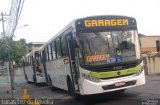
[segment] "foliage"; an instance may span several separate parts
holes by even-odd
[[[8,45],[7,47],[6,43],[4,39],[0,39],[0,61],[8,61],[8,54],[7,49]]]
[[[146,35],[139,33],[138,35],[140,38]]]
[[[13,41],[12,39],[7,38],[6,40],[2,39],[0,39],[0,60],[3,61],[8,61],[9,57],[8,58],[8,54],[10,54],[10,56],[11,60],[15,61],[17,67],[18,65],[19,67],[20,61],[22,57],[23,56],[27,53],[26,42],[26,40],[25,39],[21,39],[17,41]],[[9,53],[8,52],[9,50]]]

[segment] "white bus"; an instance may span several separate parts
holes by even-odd
[[[45,44],[40,49],[43,65],[43,70],[45,74],[45,82],[50,83],[53,87],[57,87],[68,91],[71,93],[77,93],[82,95],[86,95],[103,93],[107,92],[125,90],[125,89],[145,84],[145,80],[144,67],[140,51],[140,47],[137,28],[137,24],[135,19],[131,17],[123,16],[94,16],[92,17],[88,17],[74,20],[69,24],[62,30]]]
[[[45,81],[45,80],[43,76],[42,67],[41,55],[40,55],[39,51],[33,51],[29,53],[24,57],[23,58],[23,68],[26,81],[29,83],[31,82],[37,84],[46,82]]]
[[[32,66],[33,62],[33,52],[31,52],[27,54],[22,58],[22,65],[24,72],[25,79],[28,83],[33,82],[34,82],[33,75],[34,77],[33,64]]]

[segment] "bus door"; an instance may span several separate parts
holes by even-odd
[[[71,75],[72,81],[75,91],[79,91],[78,78],[79,78],[78,73],[79,73],[77,67],[76,68],[76,63],[75,59],[76,55],[74,46],[73,35],[74,34],[70,33],[67,35],[67,40],[69,55],[70,65]]]
[[[22,61],[22,65],[25,78],[25,80],[27,80],[25,67],[26,65],[26,59],[23,59]]]
[[[31,57],[31,65],[33,72],[33,80],[35,84],[37,80],[36,76],[36,72],[35,61],[35,57],[34,53]]]
[[[46,60],[46,56],[45,51],[44,49],[42,52],[41,59],[41,61],[43,66],[42,67],[42,73],[45,78],[44,78],[46,83],[48,83],[48,79],[46,67],[46,62],[45,64]]]

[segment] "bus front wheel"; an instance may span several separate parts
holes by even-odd
[[[74,88],[72,84],[71,80],[68,76],[67,81],[68,91],[70,94],[74,94]]]

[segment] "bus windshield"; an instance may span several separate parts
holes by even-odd
[[[78,42],[80,50],[80,63],[84,65],[99,65],[110,64],[115,63],[132,61],[138,59],[140,59],[136,57],[136,45],[135,43],[137,31],[135,30],[131,30],[127,31],[111,31],[93,32],[79,33],[78,38]]]

